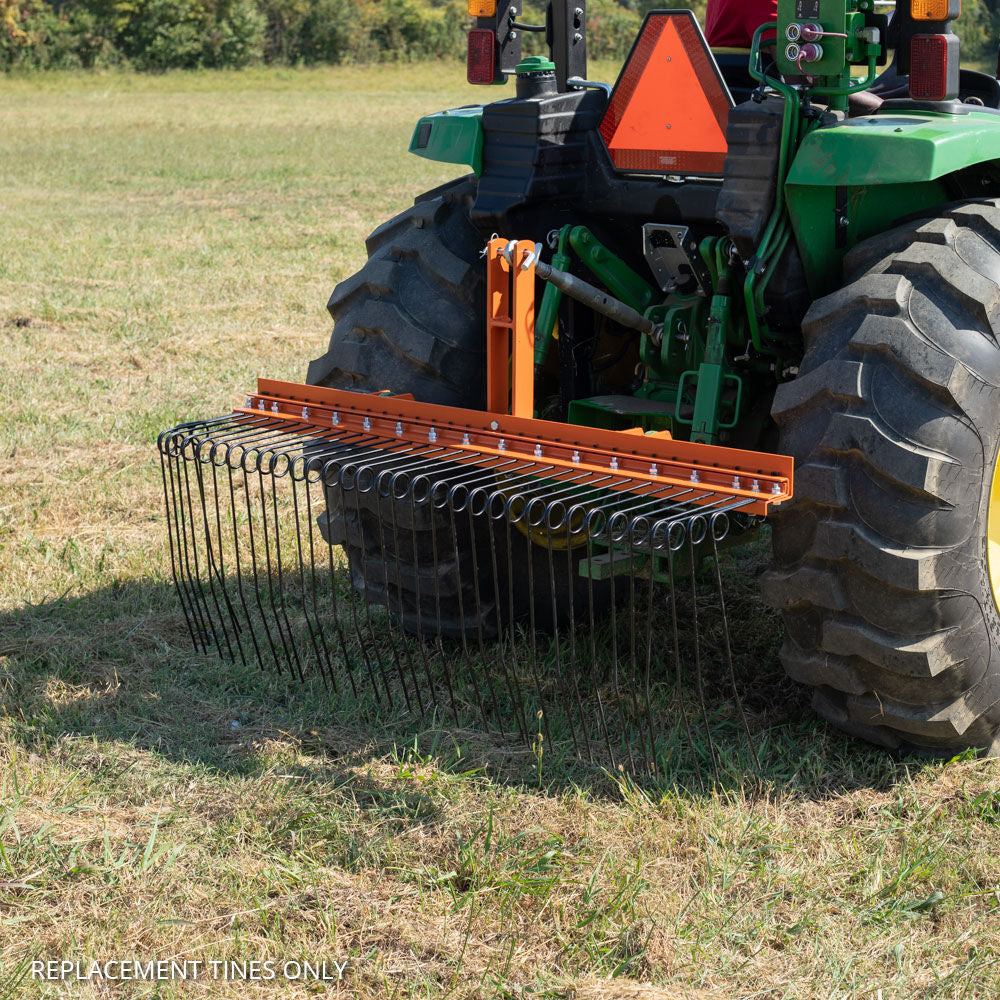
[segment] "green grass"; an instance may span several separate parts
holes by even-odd
[[[767,721],[764,778],[729,771],[720,789],[702,793],[691,781],[660,788],[606,777],[546,751],[541,762],[478,731],[452,732],[432,721],[377,727],[336,720],[326,691],[193,654],[170,581],[153,436],[174,421],[227,410],[260,373],[298,380],[329,335],[324,303],[334,284],[360,266],[367,232],[450,171],[403,153],[418,114],[477,99],[454,65],[235,74],[51,76],[0,81],[0,458],[0,848],[0,998],[112,995],[95,984],[39,983],[28,978],[30,959],[348,959],[342,993],[359,996],[794,997],[994,997],[1000,987],[1000,784],[995,762],[896,760],[825,728],[776,666],[777,631],[752,595],[760,549],[741,556],[730,612]],[[311,996],[309,982],[210,982],[213,996]],[[120,983],[113,996],[201,997],[204,982]]]

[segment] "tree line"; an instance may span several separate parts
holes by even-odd
[[[178,68],[238,68],[257,63],[288,65],[363,63],[394,60],[463,59],[468,21],[464,0],[0,0],[0,70],[129,67],[146,72]],[[648,0],[588,0],[588,49],[593,58],[621,59],[628,52],[646,10],[671,5]],[[1000,21],[993,2],[963,0],[963,15],[955,26],[962,38],[964,59],[991,60],[995,52]],[[528,2],[526,17],[541,17],[541,4]],[[704,13],[704,0],[695,0],[692,7],[701,18]],[[529,42],[539,46],[537,34]]]

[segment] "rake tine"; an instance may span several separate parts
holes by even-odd
[[[355,490],[355,501],[361,558],[358,570],[361,576],[366,622],[371,638],[370,642],[364,642],[364,635],[357,613],[357,589],[352,587],[351,600],[351,612],[356,634],[361,638],[362,655],[368,672],[372,690],[378,703],[382,702],[375,671],[368,653],[369,648],[376,650],[370,612],[366,565],[366,550],[364,542],[364,534],[358,498]],[[337,473],[336,487],[340,495],[340,508],[345,511],[345,531],[349,537],[349,523],[346,518],[347,507],[342,472]],[[385,672],[379,663],[379,675],[382,679],[389,708],[393,705],[391,694],[386,683]]]
[[[761,764],[755,749],[752,735],[738,688],[732,654],[727,612],[719,562],[718,542],[722,541],[728,531],[728,516],[724,513],[714,515],[710,520],[709,535],[712,547],[712,553],[721,619],[724,653],[734,699],[736,703],[742,725],[747,737],[748,746],[759,777],[761,774]],[[717,524],[724,529],[719,535],[716,528]]]
[[[186,479],[188,458],[184,451],[186,444],[178,441],[178,454],[176,462],[170,466],[171,489],[174,494],[174,503],[178,533],[179,566],[198,635],[200,651],[207,652],[214,640],[214,633],[205,614],[207,610],[199,599],[197,574],[192,571],[192,561],[197,568],[196,539],[193,532],[193,522],[189,507],[185,502],[184,484]]]
[[[486,679],[489,691],[489,702],[502,738],[507,738],[502,717],[492,679],[491,672],[487,667],[489,661],[486,653],[483,629],[483,619],[477,547],[477,531],[476,524],[477,518],[474,513],[472,494],[466,500],[467,518],[471,541],[470,548],[473,570],[473,586],[478,644],[483,675]],[[484,715],[484,724],[488,724],[488,720]]]
[[[236,576],[237,593],[245,616],[245,621],[249,623],[252,618],[245,594],[240,541],[239,536],[234,483],[234,469],[231,462],[232,454],[231,448],[227,453],[226,466],[230,507],[230,519],[232,528],[233,548]],[[263,656],[257,639],[256,630],[251,627],[246,630],[249,634],[259,668],[264,668]]]
[[[698,607],[696,545],[694,534],[694,525],[699,523],[704,527],[704,522],[692,522],[688,529],[687,545],[689,557],[691,586],[693,631],[696,688],[702,713],[702,719],[711,758],[715,782],[718,787],[721,782],[716,751],[712,734],[711,723],[705,699],[703,671],[701,658]]]
[[[160,437],[160,455],[161,475],[163,487],[171,571],[176,591],[180,600],[185,621],[194,647],[198,650],[199,644],[192,622],[192,614],[188,606],[185,592],[178,573],[177,562],[179,554],[175,554],[176,543],[175,538],[177,529],[171,511],[172,506],[170,492],[167,482],[167,455],[165,449],[164,435]]]
[[[302,602],[304,620],[316,658],[319,672],[325,684],[334,683],[328,652],[322,630],[319,625],[318,617],[314,618],[309,611],[310,599],[306,592],[306,568],[303,554],[301,520],[299,505],[296,471],[297,458],[289,468],[290,491],[292,496],[293,514],[296,532],[296,552],[298,567],[299,586]],[[314,560],[312,549],[310,523],[309,528],[310,542],[309,546],[310,560],[312,567],[312,600],[313,612],[316,613],[316,586]]]
[[[258,550],[254,528],[254,509],[255,505],[252,500],[251,476],[246,467],[246,454],[241,461],[241,468],[244,485],[244,495],[247,512],[248,534],[250,547],[251,563],[254,585],[254,594],[257,606],[271,652],[275,668],[281,673],[282,666],[268,620],[268,616],[263,603],[258,556]],[[261,493],[261,503],[263,506],[263,498]]]
[[[368,551],[365,541],[364,525],[360,502],[361,492],[356,476],[353,489],[355,500],[355,507],[360,540],[362,574],[365,597],[365,608],[369,630],[374,639],[375,632],[371,612],[371,600],[369,596],[367,575]],[[393,629],[391,623],[391,611],[390,620],[386,628],[394,664],[401,684],[404,701],[407,711],[411,709]],[[392,704],[388,672],[379,658],[379,667],[386,695],[390,705]],[[386,605],[388,611],[389,590],[386,561],[382,559],[382,566]],[[378,543],[380,552],[385,553],[384,534],[381,518],[378,518]]]
[[[671,619],[675,672],[675,696],[681,715],[686,739],[690,748],[700,791],[704,794],[706,789],[695,749],[693,734],[683,696],[683,669],[680,649],[674,566],[674,559],[677,552],[684,544],[687,538],[687,530],[681,522],[671,521],[665,527],[665,537],[667,549],[667,561],[669,581],[669,603]],[[671,537],[679,534],[679,538]]]
[[[338,608],[336,576],[334,566],[332,544],[323,540],[327,550],[327,563],[331,605],[330,612],[353,697],[357,700],[357,690],[354,677],[354,668],[348,651]],[[313,526],[315,519],[313,513],[311,489],[312,481],[306,478],[306,515],[309,526],[309,537],[310,551],[313,552],[314,540]],[[313,560],[314,597],[318,586],[315,581],[316,566]],[[333,683],[335,692],[337,687],[334,673]],[[320,613],[317,605],[316,614],[318,620]],[[329,658],[333,668],[333,657]]]
[[[381,510],[383,506],[388,506],[391,524],[391,533],[393,544],[392,556],[395,566],[395,585],[397,612],[395,626],[393,620],[390,585],[388,579],[387,551],[383,528],[384,518],[380,515],[378,519],[380,544],[384,577],[386,581],[386,605],[390,630],[399,629],[399,643],[413,686],[413,694],[421,717],[425,712],[419,681],[405,632],[405,611],[403,601],[403,565],[401,557],[394,496],[392,490],[392,479],[389,479],[389,493],[383,496],[382,488],[391,473],[384,471],[375,478],[372,486],[376,505]],[[408,708],[409,704],[404,675],[400,672],[400,678]],[[418,601],[416,612],[417,626],[419,630],[420,609]],[[415,567],[414,577],[419,579],[419,567]]]
[[[194,566],[194,579],[204,614],[204,619],[208,624],[216,647],[222,653],[223,645],[219,639],[216,623],[207,599],[201,573],[202,569],[198,556],[198,546],[197,542],[198,534],[194,521],[194,513],[195,509],[191,496],[190,476],[187,461],[184,466],[184,487],[189,515],[192,559]],[[220,619],[219,623],[228,653],[232,656],[232,650],[226,631],[222,626],[221,617],[221,611],[219,611]],[[202,488],[200,470],[196,456],[190,460],[195,463],[198,487]],[[211,581],[210,571],[206,570],[208,574]]]
[[[497,656],[503,670],[504,680],[519,733],[525,742],[530,742],[530,737],[524,712],[523,697],[514,666],[507,661],[507,652],[513,653],[514,626],[512,609],[505,629],[503,619],[503,606],[502,591],[497,554],[497,532],[494,528],[494,518],[493,511],[498,500],[502,510],[506,497],[502,492],[495,490],[489,494],[484,517],[485,521],[492,573],[494,604],[497,628]],[[511,561],[509,557],[506,563],[510,566]]]
[[[525,559],[527,567],[529,624],[527,637],[529,646],[531,672],[538,700],[540,717],[544,730],[544,734],[552,746],[552,740],[549,723],[549,713],[539,676],[536,647],[536,633],[534,572],[532,554],[532,540],[527,529],[523,534],[525,542]],[[513,560],[509,558],[511,595],[513,593]],[[509,521],[508,522],[508,552],[514,552],[510,545]],[[505,505],[509,516],[513,499]]]
[[[214,569],[240,654],[240,659],[244,666],[248,665],[243,646],[242,632],[237,614],[230,596],[230,588],[236,586],[235,581],[227,586],[224,539],[221,520],[221,510],[217,471],[218,466],[213,457],[211,464],[212,472],[212,490],[215,513],[215,525],[217,544],[217,564]],[[228,447],[224,446],[225,450],[223,456],[228,470]],[[204,509],[204,497],[202,499]]]
[[[598,668],[597,637],[596,639],[597,626],[595,608],[593,582],[593,547],[589,539],[584,544],[586,545],[587,579],[588,627],[590,656],[590,675],[597,706],[600,728],[604,738],[612,772],[618,767],[615,757],[615,752],[608,724],[601,688],[601,681]],[[580,508],[573,506],[571,512]]]
[[[430,525],[434,589],[436,644],[441,664],[444,670],[449,699],[455,724],[459,726],[459,717],[449,660],[444,648],[442,629],[441,596],[441,569],[435,511],[431,509],[428,519]],[[433,508],[433,503],[430,499],[433,495],[434,486],[428,486],[428,500]]]
[[[462,561],[453,499],[455,486],[448,491],[445,503],[448,514],[453,546],[453,550],[457,587],[460,639],[467,676],[474,677],[475,671],[468,643],[468,631],[466,627],[465,601],[463,596]],[[472,688],[482,720],[487,721],[479,685],[473,681]]]

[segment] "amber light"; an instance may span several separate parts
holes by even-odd
[[[910,41],[910,66],[909,93],[912,100],[943,101],[957,96],[957,82],[958,38],[953,35],[913,35]]]
[[[467,61],[467,81],[472,84],[493,84],[496,74],[496,36],[494,31],[485,29],[473,29],[468,34]]]
[[[916,21],[933,21],[942,22],[956,18],[960,15],[961,7],[961,0],[910,0],[910,10],[911,18]]]
[[[468,0],[467,8],[470,16],[475,17],[491,18],[495,17],[497,10],[497,0]]]

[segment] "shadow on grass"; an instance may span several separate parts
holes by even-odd
[[[459,775],[482,771],[493,780],[516,786],[579,787],[591,794],[620,796],[625,788],[699,796],[715,788],[724,793],[822,798],[855,788],[888,788],[913,765],[831,730],[810,712],[807,693],[785,678],[775,656],[781,627],[759,603],[752,580],[738,582],[729,597],[737,682],[760,767],[755,762],[734,701],[729,677],[705,677],[705,716],[690,719],[690,730],[665,718],[661,773],[632,780],[574,756],[571,746],[545,744],[542,759],[515,733],[497,734],[475,725],[458,727],[443,711],[409,712],[398,702],[393,710],[362,703],[342,691],[337,695],[315,676],[303,681],[215,654],[196,654],[172,584],[132,582],[0,614],[0,704],[21,745],[40,750],[69,735],[134,746],[170,760],[228,773],[256,774],[280,761],[284,770],[326,782],[357,779],[356,769],[379,757],[404,763],[434,758],[434,767]]]

